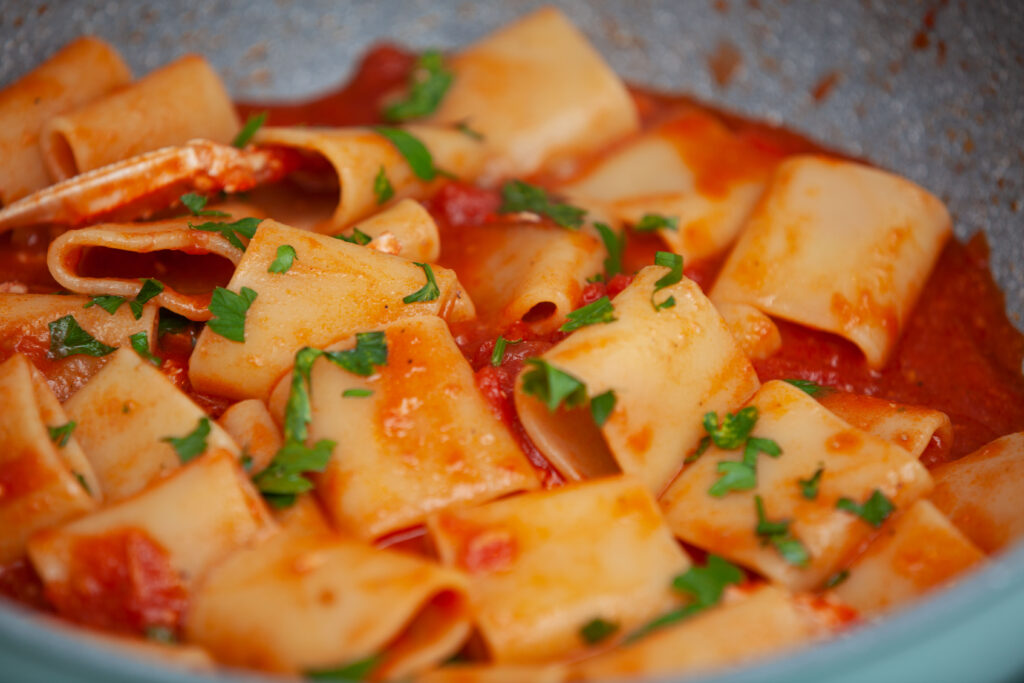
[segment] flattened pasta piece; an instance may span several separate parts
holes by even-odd
[[[726,477],[731,478],[746,458],[742,448],[724,451],[713,445],[695,463],[688,465],[660,499],[669,525],[680,539],[747,566],[796,591],[819,587],[885,521],[892,509],[904,509],[931,489],[932,483],[926,469],[906,450],[848,425],[799,389],[779,380],[766,383],[747,405],[756,408],[759,416],[750,434],[754,439],[752,486],[727,487],[715,496],[710,490]],[[773,458],[768,447],[764,440],[775,442],[781,453]],[[853,511],[859,506],[868,506],[860,514]]]
[[[23,353],[44,374],[51,389],[59,401],[63,402],[106,364],[109,358],[105,348],[90,346],[89,351],[105,355],[88,355],[79,348],[69,348],[57,354],[52,353],[53,340],[49,325],[67,316],[73,316],[76,325],[97,341],[109,347],[131,347],[131,335],[144,332],[151,344],[155,341],[157,305],[145,304],[137,321],[127,305],[120,307],[113,315],[96,305],[85,308],[91,302],[89,297],[71,295],[17,294],[0,293],[0,361],[15,353]]]
[[[450,59],[454,81],[430,122],[446,124],[465,123],[483,136],[489,155],[487,179],[526,175],[557,162],[599,150],[611,142],[634,132],[639,126],[635,107],[623,83],[582,35],[557,8],[544,8],[500,29]]]
[[[0,92],[0,157],[5,161],[0,167],[0,205],[4,205],[49,185],[50,181],[39,147],[39,131],[48,119],[100,97],[129,82],[131,78],[130,71],[114,48],[105,42],[94,37],[84,37],[73,41],[25,76]]]
[[[969,540],[928,500],[919,500],[890,524],[848,570],[848,575],[835,590],[840,599],[866,616],[882,612],[917,598],[949,582],[959,575],[984,561],[985,555]]]
[[[434,314],[453,321],[473,318],[473,306],[452,271],[434,266],[431,271],[439,288],[436,298],[408,303],[402,301],[427,285],[426,269],[405,259],[381,253],[328,237],[304,232],[269,220],[262,222],[227,288],[236,294],[246,287],[258,294],[245,315],[244,342],[231,341],[207,327],[201,334],[190,360],[189,376],[196,389],[232,398],[267,398],[276,381],[292,366],[295,353],[304,346],[323,347],[335,341],[403,317]],[[281,244],[293,247],[297,256],[286,273],[267,272]]]
[[[1024,535],[1024,517],[1020,513],[1021,494],[1024,489],[1024,432],[1008,435],[991,442],[978,450],[960,459],[937,467],[931,471],[936,485],[930,499],[965,535],[987,553],[999,551]]]
[[[367,246],[382,252],[399,255],[412,260],[432,262],[436,262],[440,254],[440,239],[437,225],[428,211],[418,202],[412,199],[403,199],[391,206],[371,216],[343,233],[350,237],[358,231],[371,238]]]
[[[720,252],[734,240],[763,191],[772,171],[782,158],[781,154],[731,132],[715,117],[697,110],[688,110],[628,143],[560,189],[572,198],[602,206],[616,219],[637,225],[646,214],[657,214],[676,221],[676,228],[659,228],[658,234],[672,250],[688,259],[706,258]]]
[[[68,113],[48,119],[40,135],[40,142],[47,167],[54,178],[60,180],[139,154],[164,147],[183,144],[197,137],[221,143],[229,143],[238,131],[240,124],[233,105],[219,77],[206,60],[200,56],[188,55],[151,73],[129,86]]]
[[[417,677],[414,683],[521,683],[525,681],[532,683],[561,683],[566,680],[566,666],[559,664],[537,666],[515,665],[475,664],[449,664]]]
[[[207,648],[220,662],[283,672],[309,672],[333,669],[372,657],[376,658],[366,681],[405,677],[436,665],[457,651],[470,632],[464,576],[408,554],[376,549],[353,540],[330,536],[280,534],[259,545],[237,552],[210,572],[196,591],[187,620],[187,638]]]
[[[227,221],[237,219],[233,216],[229,218],[206,218],[176,219],[144,224],[108,224],[67,231],[52,242],[48,250],[47,262],[51,275],[61,285],[71,291],[84,294],[120,296],[130,300],[137,296],[144,283],[137,277],[95,277],[82,272],[83,256],[92,249],[105,249],[137,254],[150,254],[154,252],[178,252],[177,256],[196,256],[210,254],[221,257],[236,266],[244,254],[219,233],[188,228],[188,221],[199,224],[209,221]],[[168,281],[167,275],[174,275],[173,271],[162,274],[155,270],[150,275],[164,284],[164,289],[150,301],[195,321],[209,320],[211,316],[209,309],[212,288],[207,291],[193,291],[195,283]],[[196,262],[206,266],[213,265],[208,262]]]
[[[42,377],[23,355],[16,354],[0,365],[0,566],[23,555],[27,540],[35,532],[91,511],[102,497],[94,474],[75,437],[75,425],[71,423]]]
[[[874,397],[836,391],[826,391],[817,396],[820,403],[833,413],[853,426],[900,446],[917,458],[921,458],[928,450],[928,457],[924,459],[926,465],[931,461],[939,461],[952,445],[953,439],[952,423],[946,413],[925,407],[901,404]]]
[[[862,349],[871,368],[883,367],[951,230],[950,216],[940,200],[908,180],[864,165],[817,156],[798,156],[781,163],[711,291],[713,302],[749,304],[765,313],[843,336]]]
[[[540,485],[537,476],[506,427],[495,417],[477,387],[471,367],[460,352],[444,321],[431,315],[396,321],[386,328],[387,363],[369,377],[359,377],[321,358],[315,363],[310,379],[312,414],[310,440],[329,439],[337,443],[330,463],[318,480],[317,492],[338,527],[367,540],[422,523],[428,513],[453,506],[479,503]]]
[[[544,361],[584,383],[590,399],[606,392],[614,392],[614,407],[599,433],[587,408],[549,410],[543,402],[524,390],[522,373],[516,387],[515,400],[519,415],[530,438],[564,476],[577,480],[620,470],[638,475],[655,494],[664,489],[702,436],[701,419],[706,411],[730,411],[741,405],[759,386],[756,374],[716,311],[695,283],[685,278],[654,293],[657,280],[667,274],[664,267],[648,267],[640,271],[632,283],[613,300],[615,321],[581,327],[541,356]],[[672,297],[676,303],[671,307],[655,309],[654,296],[659,304]]]
[[[104,566],[89,561],[99,554],[118,558],[125,568],[144,565],[147,557],[133,552],[140,550],[158,564],[164,564],[187,588],[208,568],[245,544],[277,528],[258,493],[238,466],[232,453],[217,451],[197,459],[133,497],[115,503],[70,523],[38,533],[29,542],[29,556],[51,599],[59,607],[80,605],[89,601],[115,601],[132,597],[128,585],[116,596],[110,590],[91,592],[90,581],[103,581]],[[144,598],[148,589],[159,590],[160,585],[135,587]],[[144,577],[127,576],[122,581],[130,582]]]
[[[251,475],[257,474],[267,467],[283,443],[283,436],[264,403],[257,399],[247,399],[232,405],[217,420],[218,424],[238,446],[244,454],[241,462],[245,471]]]
[[[497,329],[505,329],[517,321],[524,321],[539,333],[551,332],[565,322],[567,314],[577,305],[587,278],[601,271],[605,251],[597,238],[585,232],[575,232],[552,226],[523,223],[502,223],[474,227],[472,238],[455,240],[445,244],[444,263],[455,270],[471,296],[482,320]]]
[[[444,563],[470,573],[470,596],[474,618],[496,663],[539,663],[582,651],[588,645],[580,629],[597,618],[616,623],[625,633],[678,604],[671,590],[672,579],[691,565],[688,558],[671,536],[651,495],[640,481],[628,474],[509,498],[474,508],[453,509],[433,515],[427,525]]]
[[[318,233],[337,233],[374,212],[378,206],[375,180],[382,171],[392,187],[396,198],[422,198],[429,195],[433,184],[417,177],[409,163],[388,139],[370,129],[358,128],[337,129],[304,127],[288,128],[267,127],[257,132],[254,141],[260,144],[291,148],[322,158],[334,171],[338,200],[332,214],[313,226]],[[425,126],[409,126],[404,129],[421,142],[430,154],[435,167],[469,182],[479,174],[484,160],[484,151],[481,143],[457,131]]]
[[[225,450],[237,456],[240,450],[232,439],[158,369],[131,349],[125,348],[112,353],[110,362],[66,402],[64,407],[70,418],[77,422],[76,437],[95,471],[103,493],[109,500],[119,500],[138,492],[154,480],[179,467],[182,462],[212,450]],[[196,432],[194,448],[173,442],[168,439],[184,439]]]
[[[757,658],[780,654],[825,635],[825,629],[808,606],[804,605],[785,589],[768,584],[745,592],[730,588],[725,602],[679,624],[664,627],[634,643],[613,649],[571,667],[570,680],[696,674],[739,664]]]

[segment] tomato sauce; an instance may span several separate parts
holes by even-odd
[[[776,378],[804,378],[834,387],[943,410],[953,421],[955,440],[951,450],[935,449],[944,458],[958,458],[996,437],[1024,429],[1024,379],[1021,375],[1024,338],[1007,319],[1003,299],[990,274],[983,235],[965,244],[954,241],[947,246],[923,292],[888,365],[877,372],[868,368],[860,351],[850,343],[833,335],[778,320],[783,346],[774,356],[754,363],[762,382]],[[138,633],[153,624],[176,628],[185,605],[185,590],[167,562],[166,554],[141,531],[127,531],[81,542],[72,553],[72,581],[47,593],[48,603],[70,619],[104,628]],[[559,331],[540,336],[521,323],[502,331],[466,322],[451,326],[458,345],[476,373],[477,384],[497,417],[506,424],[547,487],[563,481],[530,440],[517,416],[512,396],[515,382],[527,359],[543,353],[565,335]],[[267,111],[269,125],[370,125],[380,123],[381,105],[406,82],[416,55],[383,43],[368,51],[351,80],[339,89],[305,102],[289,104],[239,103],[242,117]],[[769,159],[808,151],[843,156],[786,130],[714,110],[689,98],[630,88],[645,128],[666,123],[686,111],[708,112]],[[501,200],[498,191],[450,181],[426,205],[439,224],[443,242],[472,239],[473,228],[495,221]],[[16,231],[0,237],[0,288],[7,282],[34,292],[58,290],[45,265],[48,231]],[[188,357],[195,339],[194,330],[164,336],[159,343],[164,373],[214,417],[231,404],[227,399],[195,393],[188,381]],[[653,263],[655,253],[665,247],[657,235],[628,232],[622,275],[584,287],[578,305],[620,292],[639,268]],[[0,568],[0,593],[43,607],[42,586],[24,562]],[[155,265],[135,256],[112,253],[91,256],[98,270],[147,276]],[[685,264],[685,273],[707,292],[721,268],[723,256]],[[497,365],[490,362],[498,334],[511,341]],[[599,155],[578,161],[580,172],[601,159]],[[227,275],[217,269],[204,275],[220,284]],[[529,180],[543,184],[551,180],[542,174]]]
[[[178,631],[187,603],[187,591],[178,574],[171,565],[167,552],[141,529],[126,528],[102,535],[78,538],[71,543],[67,582],[50,584],[45,594],[59,615],[78,623],[106,630],[144,634],[147,628],[160,627]]]

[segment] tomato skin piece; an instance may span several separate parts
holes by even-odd
[[[446,182],[430,201],[429,209],[433,215],[451,227],[458,228],[483,224],[497,219],[497,212],[502,200],[496,190],[481,188],[471,184],[460,182]]]
[[[109,631],[142,635],[150,627],[164,627],[178,633],[188,600],[188,594],[181,577],[171,565],[168,553],[142,529],[123,528],[100,535],[77,538],[71,544],[67,582],[48,585],[45,590],[46,597],[59,615],[80,624]]]

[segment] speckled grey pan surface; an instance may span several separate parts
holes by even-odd
[[[620,73],[633,82],[687,92],[734,111],[789,126],[827,144],[899,172],[928,187],[948,203],[960,238],[984,229],[992,246],[993,268],[1018,327],[1024,314],[1024,142],[1024,3],[956,0],[930,2],[727,0],[660,1],[557,1]],[[187,52],[201,52],[213,61],[236,96],[246,98],[303,97],[328,88],[345,79],[356,58],[374,41],[385,37],[416,47],[462,45],[540,4],[536,2],[276,1],[186,3],[145,1],[0,2],[0,86],[6,85],[75,36],[89,32],[116,43],[138,75]],[[941,682],[1018,680],[1024,669],[1024,548],[933,600],[853,635],[755,669],[728,674],[720,681]],[[188,681],[197,679],[146,667],[52,633],[16,611],[0,607],[0,681]]]

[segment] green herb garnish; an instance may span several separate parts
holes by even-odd
[[[78,354],[96,357],[101,357],[111,353],[117,349],[99,341],[81,327],[73,316],[69,314],[49,323],[50,345],[48,356],[52,359],[59,359]]]
[[[76,422],[72,420],[63,425],[52,427],[47,427],[50,438],[58,448],[64,448],[67,444],[76,426]]]
[[[284,244],[277,247],[275,259],[268,268],[268,272],[282,274],[288,272],[292,266],[296,256],[296,250],[290,245]]]
[[[407,131],[398,128],[378,126],[372,129],[384,137],[394,146],[407,162],[417,177],[425,181],[432,181],[442,172],[435,167],[430,151],[420,140]]]
[[[809,479],[798,479],[798,483],[803,497],[808,500],[812,500],[817,499],[820,481],[824,471],[824,467],[819,467]]]
[[[503,362],[506,349],[506,346],[520,343],[524,340],[521,338],[517,340],[506,340],[503,336],[499,335],[495,342],[491,357],[491,365],[498,368]]]
[[[232,141],[231,145],[237,148],[242,148],[246,146],[255,134],[264,124],[267,118],[267,112],[264,111],[258,114],[250,115],[243,127]]]
[[[633,230],[637,232],[651,232],[662,229],[674,231],[678,229],[678,217],[667,217],[663,215],[654,213],[647,213],[633,226]]]
[[[417,59],[409,78],[408,91],[405,98],[386,107],[383,112],[385,119],[391,122],[401,122],[419,118],[424,118],[433,114],[440,104],[454,79],[454,73],[445,67],[441,53],[435,50],[430,50],[421,54]]]
[[[580,637],[587,645],[594,645],[607,639],[616,633],[620,628],[619,623],[610,621],[600,618],[594,618],[579,629]]]
[[[206,210],[205,207],[208,202],[208,198],[202,195],[191,193],[187,193],[180,196],[180,201],[189,211],[193,216],[223,217],[227,217],[229,214],[225,212],[216,210]]]
[[[161,367],[164,360],[156,356],[150,351],[150,346],[147,332],[142,331],[137,333],[130,335],[129,339],[133,350],[140,356],[157,367]]]
[[[605,273],[605,277],[609,279],[615,275],[622,272],[622,259],[626,244],[626,234],[624,231],[620,234],[606,224],[601,222],[595,222],[594,227],[599,233],[608,254],[603,264]]]
[[[246,217],[230,223],[220,222],[208,222],[196,225],[189,223],[189,228],[202,231],[219,233],[231,244],[244,252],[247,246],[241,241],[241,237],[251,240],[255,235],[257,228],[263,219],[251,217]]]
[[[683,256],[669,252],[658,251],[655,257],[655,265],[670,268],[669,273],[657,280],[651,296],[651,302],[655,310],[659,310],[674,307],[676,303],[674,296],[670,296],[660,303],[655,303],[654,297],[660,290],[673,285],[681,281],[683,273]]]
[[[525,361],[527,365],[532,365],[533,369],[526,371],[523,375],[522,386],[525,393],[536,397],[546,404],[549,411],[554,411],[564,403],[567,408],[583,405],[587,399],[585,384],[571,375],[556,368],[546,361],[538,358],[532,358]]]
[[[591,414],[596,425],[600,427],[604,425],[616,405],[617,397],[613,390],[609,390],[591,398],[590,405]]]
[[[589,304],[573,311],[567,315],[567,321],[558,329],[563,332],[570,332],[583,327],[600,323],[608,323],[616,320],[612,303],[608,296],[604,296]]]
[[[403,298],[403,302],[407,304],[417,302],[426,302],[438,299],[440,292],[432,269],[430,265],[426,263],[413,262],[414,264],[424,270],[427,281],[425,285],[415,292]]]
[[[394,196],[394,189],[386,174],[386,169],[382,164],[374,180],[373,190],[376,197],[376,201],[377,205],[382,205]]]
[[[372,240],[371,237],[357,228],[353,228],[353,233],[350,237],[343,234],[334,235],[333,238],[362,246],[369,244]]]
[[[552,201],[543,188],[517,180],[510,180],[503,185],[501,190],[502,202],[497,213],[504,214],[522,212],[529,212],[549,217],[559,226],[574,230],[578,229],[582,226],[586,211],[571,205]]]
[[[859,504],[849,498],[843,497],[837,501],[836,507],[859,517],[869,524],[874,528],[879,528],[895,509],[894,505],[879,489],[875,489],[872,494],[865,503]]]
[[[803,544],[791,534],[789,528],[790,520],[771,521],[767,519],[763,501],[760,495],[755,495],[754,500],[758,518],[756,533],[765,543],[771,543],[779,553],[789,564],[799,567],[806,567],[810,561],[809,553]]]
[[[830,393],[835,390],[830,387],[825,386],[809,380],[797,379],[784,379],[784,381],[801,390],[813,397],[816,397]]]
[[[207,447],[207,438],[211,430],[210,421],[208,417],[202,417],[193,431],[182,437],[164,437],[160,441],[168,443],[173,447],[182,463],[187,463],[205,451]]]
[[[215,317],[208,322],[207,326],[216,333],[227,339],[238,342],[245,342],[245,324],[247,311],[257,297],[257,292],[247,287],[242,287],[240,295],[221,287],[216,287],[211,298],[209,309]]]

